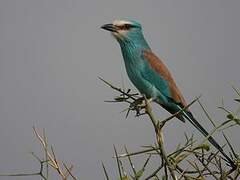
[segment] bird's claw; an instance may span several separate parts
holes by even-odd
[[[142,110],[146,108],[146,101],[147,99],[148,103],[152,102],[153,100],[152,98],[148,99],[145,98],[145,97],[141,97],[137,99],[130,104],[129,109],[132,110],[136,111],[136,116],[140,116],[146,114],[145,112],[141,112]]]

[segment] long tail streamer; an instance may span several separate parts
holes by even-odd
[[[233,168],[236,168],[236,166],[232,159],[225,153],[223,149],[216,141],[212,136],[209,136],[209,134],[202,126],[193,116],[191,112],[188,112],[184,111],[183,114],[186,119],[196,128],[206,137],[208,137],[208,141],[217,149],[218,149],[221,154],[223,155],[226,162],[230,164],[229,165]],[[179,108],[181,109],[180,106]]]

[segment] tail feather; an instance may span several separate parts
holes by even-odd
[[[229,163],[231,167],[236,168],[236,166],[232,159],[226,154],[222,148],[211,135],[210,137],[209,134],[202,126],[193,116],[191,112],[188,112],[184,111],[183,114],[184,117],[196,128],[206,137],[208,137],[208,141],[217,149],[218,149],[220,153],[224,156],[225,160]]]

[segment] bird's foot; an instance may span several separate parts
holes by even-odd
[[[140,116],[146,114],[145,110],[144,112],[142,112],[143,109],[144,111],[146,107],[146,100],[149,102],[147,103],[151,103],[153,100],[153,98],[147,99],[144,97],[145,96],[141,97],[132,102],[129,107],[129,110],[133,110],[136,111],[136,116]]]

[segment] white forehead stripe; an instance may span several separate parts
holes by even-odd
[[[115,20],[114,22],[113,20],[113,25],[120,26],[126,24],[131,24],[131,22],[124,20]]]

